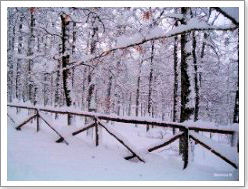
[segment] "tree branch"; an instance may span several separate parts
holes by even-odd
[[[221,14],[227,18],[232,21],[232,23],[236,25],[237,26],[239,26],[239,23],[231,16],[220,8],[218,7],[211,7],[214,9],[221,13]]]
[[[174,29],[177,30],[173,32],[169,32],[166,34],[158,36],[146,38],[141,39],[136,42],[122,46],[118,46],[114,48],[104,51],[98,55],[95,55],[97,56],[84,60],[86,61],[81,61],[74,64],[66,67],[61,70],[62,71],[77,67],[81,65],[85,65],[86,63],[91,62],[95,60],[99,59],[108,55],[118,50],[122,50],[140,45],[153,40],[157,40],[170,38],[178,35],[182,35],[193,31],[225,31],[232,30],[230,31],[237,29],[237,26],[233,27],[216,27],[212,26],[202,27],[193,26],[186,29],[185,29],[178,27]],[[58,70],[51,72],[51,74],[56,73]]]

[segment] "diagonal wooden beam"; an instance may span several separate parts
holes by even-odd
[[[132,155],[124,157],[124,159],[129,160],[136,157],[133,153]]]
[[[31,120],[37,116],[37,114],[35,114],[29,117],[16,127],[16,130],[21,130],[22,125],[23,126]]]
[[[39,116],[48,126],[50,128],[60,137],[56,142],[58,143],[63,142],[65,142],[66,145],[70,145],[69,144],[59,132],[53,128],[49,122],[43,118],[44,117],[39,114]]]
[[[149,152],[151,152],[158,149],[170,144],[171,143],[175,141],[177,139],[181,137],[184,133],[185,132],[181,132],[177,134],[168,139],[163,143],[155,146],[148,149]]]
[[[118,137],[113,133],[104,125],[98,120],[98,124],[102,126],[106,131],[118,141],[125,147],[135,156],[141,161],[145,163],[145,161],[138,155],[136,154],[138,153],[136,153],[126,144],[125,143],[123,140]]]
[[[188,136],[191,138],[200,144],[200,145],[204,147],[214,154],[219,157],[232,166],[236,169],[238,169],[238,166],[233,162],[227,158],[223,155],[218,152],[206,144],[195,137],[191,135]]]
[[[90,122],[92,123],[87,124],[85,127],[74,132],[71,134],[74,136],[78,134],[91,128],[95,126],[95,122]]]
[[[13,118],[7,113],[7,115],[14,124],[15,124],[15,122]]]

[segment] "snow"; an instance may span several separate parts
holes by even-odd
[[[116,45],[111,48],[107,50],[105,50],[98,54],[93,54],[88,56],[86,55],[78,61],[72,65],[66,67],[61,70],[71,69],[71,68],[82,65],[82,63],[86,63],[91,62],[96,59],[99,58],[103,57],[107,55],[111,52],[115,51],[119,49],[123,49],[131,47],[142,44],[148,41],[160,39],[164,38],[168,38],[181,34],[181,33],[196,30],[225,30],[234,29],[237,27],[232,27],[228,25],[218,26],[211,26],[207,24],[207,23],[196,18],[193,18],[188,21],[187,25],[181,25],[172,29],[173,30],[167,31],[158,26],[150,30],[140,33],[136,33],[129,36],[121,36],[116,39]],[[180,18],[182,18],[180,14],[171,14],[167,17],[174,16]],[[57,71],[54,71],[50,73],[54,73]]]
[[[98,122],[104,126],[109,132],[113,134],[122,141],[136,154],[141,158],[143,159],[142,156],[143,156],[136,147],[131,144],[128,140],[127,138],[122,135],[121,135],[112,128],[107,126],[108,125],[104,124],[98,120]]]
[[[31,55],[27,56],[29,55],[20,54],[17,53],[13,55],[18,59],[25,59],[29,60],[30,59],[34,59],[41,56],[45,56],[45,54],[43,53],[35,53]]]
[[[206,144],[214,150],[218,152],[222,155],[226,157],[233,162],[237,164],[238,164],[238,154],[236,153],[237,149],[235,145],[235,147],[230,147],[230,146],[217,143],[210,139],[206,137],[201,135],[194,132],[190,132],[189,134]]]
[[[149,30],[145,33],[136,33],[130,36],[122,36],[118,37],[116,41],[117,41],[115,46],[96,55],[85,56],[85,57],[73,65],[69,66],[68,67],[63,69],[63,70],[72,68],[73,67],[81,65],[83,61],[83,63],[91,62],[97,58],[108,55],[109,53],[119,49],[123,49],[137,45],[141,44],[148,41],[165,38],[169,38],[184,32],[187,32],[193,30],[222,30],[235,29],[228,25],[220,26],[211,26],[207,24],[207,23],[196,18],[193,18],[188,21],[187,25],[182,25],[178,26],[167,32],[167,31],[158,26],[150,30]]]
[[[234,19],[235,19],[235,20],[238,24],[239,20],[239,8],[237,7],[221,7],[219,8],[227,14]]]
[[[141,152],[146,162],[143,163],[139,161],[131,160],[128,161],[123,158],[131,153],[103,129],[102,137],[102,143],[96,148],[94,142],[85,132],[76,136],[70,135],[77,128],[81,128],[84,124],[83,120],[78,117],[74,117],[74,123],[71,127],[66,125],[66,116],[59,116],[58,120],[53,120],[54,114],[48,113],[43,113],[52,121],[53,125],[65,138],[69,142],[68,146],[61,143],[54,143],[59,137],[50,128],[46,127],[43,121],[40,122],[40,132],[36,133],[36,121],[30,122],[19,131],[13,129],[16,125],[8,118],[8,147],[7,152],[8,162],[7,166],[8,170],[8,181],[24,180],[29,181],[35,180],[58,181],[76,181],[99,180],[122,181],[144,181],[148,180],[152,181],[181,180],[238,180],[238,171],[214,155],[206,151],[199,145],[195,145],[195,157],[193,162],[190,162],[186,170],[182,170],[183,164],[181,158],[178,154],[178,140],[163,149],[150,153],[143,153],[144,149],[148,149],[149,145],[163,142],[171,133],[171,129],[163,129],[166,134],[165,138],[146,137],[145,127],[136,127],[132,124],[120,123],[104,123],[107,127],[122,137],[123,140],[127,140],[137,151]],[[8,114],[17,122],[24,119],[28,116],[28,111],[22,110],[16,115],[16,108],[8,108]],[[226,174],[229,176],[220,176],[220,174]]]
[[[131,36],[121,36],[117,38],[117,45],[115,46],[119,47],[128,46],[130,44],[137,43],[135,42],[139,41],[143,39],[143,35],[142,37],[141,33],[136,33],[138,34],[135,34]]]
[[[152,148],[156,146],[161,145],[163,143],[167,142],[173,138],[175,136],[171,135],[170,136],[169,138],[168,135],[164,137],[166,138],[162,140],[164,142],[158,142],[148,146],[148,148]],[[178,132],[180,133],[176,133],[176,135],[180,135],[184,132]]]
[[[193,127],[207,129],[211,129],[220,130],[231,131],[238,132],[239,130],[239,126],[238,124],[224,125],[218,125],[215,123],[207,121],[199,120],[195,122],[192,120],[187,121],[183,122],[183,125],[188,126],[188,128]]]
[[[147,35],[146,34],[146,38],[155,38],[161,36],[161,34],[165,33],[165,30],[160,27],[156,27],[150,30],[149,31]]]
[[[174,18],[180,19],[180,20],[184,17],[183,14],[173,13],[167,12],[169,13],[164,14],[165,17]]]

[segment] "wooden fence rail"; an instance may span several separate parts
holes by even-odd
[[[40,127],[39,120],[40,119],[46,123],[60,138],[55,142],[63,142],[68,145],[69,144],[61,134],[42,116],[41,116],[40,112],[47,112],[59,114],[67,114],[79,116],[90,117],[94,120],[84,127],[72,133],[72,137],[91,128],[95,128],[95,142],[97,147],[99,144],[99,135],[98,131],[99,127],[103,128],[112,136],[133,154],[124,158],[128,160],[136,157],[138,159],[143,162],[145,162],[143,158],[122,139],[118,136],[105,125],[101,121],[101,120],[118,122],[134,124],[139,124],[144,126],[148,125],[152,125],[155,127],[172,128],[176,128],[180,130],[180,132],[168,139],[163,143],[148,149],[148,153],[158,149],[170,144],[176,140],[181,138],[183,142],[182,157],[184,164],[183,168],[185,169],[188,165],[188,161],[189,151],[188,153],[189,140],[192,139],[204,147],[209,149],[209,147],[201,141],[193,136],[189,134],[189,131],[217,133],[231,135],[233,138],[237,131],[236,129],[230,129],[218,128],[208,127],[210,128],[191,126],[187,126],[181,123],[167,122],[152,119],[144,119],[140,118],[126,117],[107,115],[102,114],[98,113],[78,111],[69,110],[65,110],[61,108],[49,108],[30,106],[22,105],[8,104],[8,107],[12,107],[22,109],[34,110],[35,114],[31,116],[24,121],[15,128],[18,130],[20,130],[22,126],[23,126],[31,120],[35,118],[37,119],[37,133]],[[236,164],[216,151],[211,150],[210,151],[232,166],[237,169],[238,167]]]

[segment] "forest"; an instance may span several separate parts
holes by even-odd
[[[17,101],[28,102],[33,104],[48,105],[56,107],[67,106],[78,107],[82,110],[129,116],[146,116],[176,122],[183,122],[190,119],[196,121],[200,119],[223,124],[238,123],[238,21],[236,8],[223,9],[219,8],[84,8],[71,7],[73,8],[8,8],[8,102]]]

